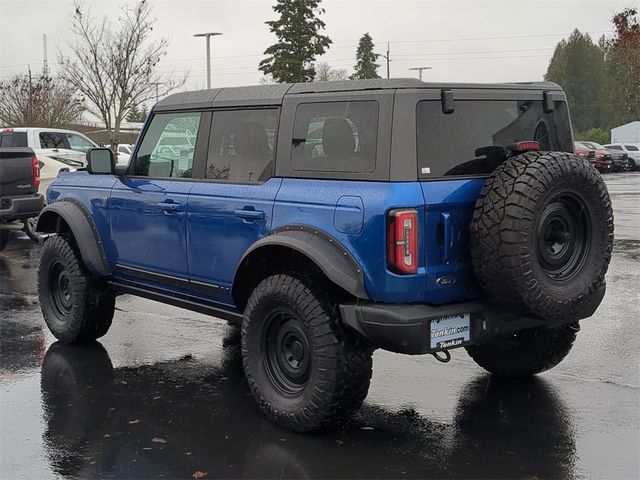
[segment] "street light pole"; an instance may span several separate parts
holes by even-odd
[[[223,35],[221,32],[210,32],[206,33],[202,33],[194,34],[194,37],[206,37],[206,45],[207,77],[207,89],[211,89],[211,69],[210,46],[210,38],[213,36]]]
[[[422,81],[422,71],[424,70],[428,70],[432,69],[432,67],[424,66],[422,67],[415,67],[409,68],[409,70],[414,71],[419,71],[419,80]]]

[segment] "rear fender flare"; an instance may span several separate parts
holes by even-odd
[[[84,264],[91,273],[98,276],[109,276],[111,273],[103,245],[94,222],[89,213],[83,205],[74,199],[62,199],[45,207],[39,216],[36,231],[43,234],[60,233],[60,220],[64,221],[69,228],[74,238]]]
[[[316,228],[305,225],[287,225],[273,230],[266,236],[254,243],[245,253],[240,262],[234,278],[233,288],[235,289],[238,277],[242,272],[245,261],[251,256],[259,253],[260,249],[267,246],[283,246],[294,250],[304,255],[314,262],[327,278],[355,297],[362,299],[369,299],[365,286],[363,271],[359,264],[347,249],[338,241],[327,233]]]

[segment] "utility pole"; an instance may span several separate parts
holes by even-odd
[[[386,71],[387,73],[386,78],[389,79],[390,77],[390,51],[390,44],[388,41],[387,46],[387,48],[386,55],[381,55],[382,57],[386,59]]]
[[[433,68],[428,66],[423,66],[421,67],[415,67],[409,68],[409,70],[414,71],[418,71],[419,73],[419,80],[422,81],[422,71],[425,70],[430,70]]]
[[[157,104],[159,100],[159,85],[164,84],[160,82],[155,82],[151,84],[155,86],[155,100]]]
[[[43,77],[48,78],[48,68],[47,49],[47,35],[43,33]]]
[[[223,34],[220,32],[210,32],[206,33],[202,33],[194,34],[194,37],[206,37],[206,54],[207,60],[206,58],[207,66],[207,89],[211,89],[211,70],[210,47],[210,38],[213,36],[218,36]]]

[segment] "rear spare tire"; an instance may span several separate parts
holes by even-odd
[[[562,319],[589,303],[601,292],[611,256],[613,240],[613,216],[610,198],[602,177],[588,162],[572,154],[556,152],[528,152],[509,159],[499,166],[487,181],[476,203],[471,228],[471,251],[474,270],[479,282],[491,301],[502,307],[546,319]]]

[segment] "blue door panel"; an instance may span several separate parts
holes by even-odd
[[[262,184],[238,184],[207,182],[196,183],[189,198],[187,237],[190,272],[190,279],[196,288],[201,287],[206,290],[206,297],[216,301],[231,304],[231,287],[236,270],[242,257],[251,245],[269,232],[271,227],[274,201],[282,180],[278,178],[273,178]]]
[[[184,279],[188,279],[188,265],[186,251],[186,216],[188,195],[194,184],[186,181],[167,179],[126,178],[117,181],[113,188],[110,203],[110,229],[114,252],[111,261],[118,264]]]
[[[471,264],[469,245],[469,227],[472,219],[474,205],[485,183],[485,179],[469,179],[465,180],[450,180],[421,182],[426,206],[426,227],[427,299],[433,303],[443,303],[468,300],[478,298],[480,293]]]

